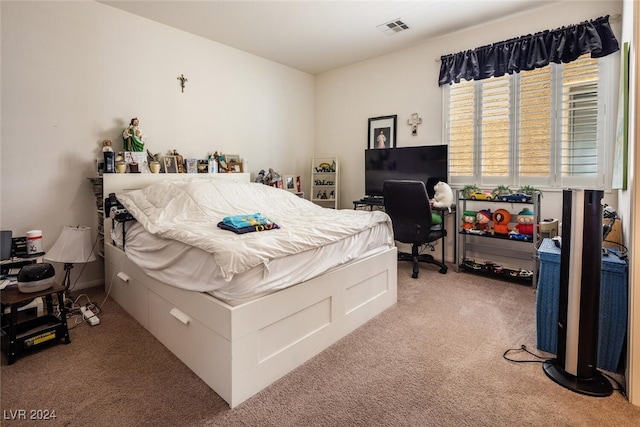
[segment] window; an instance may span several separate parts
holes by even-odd
[[[531,71],[476,81],[463,81],[445,87],[445,136],[449,145],[449,162],[450,180],[453,185],[474,183],[480,186],[508,185],[513,186],[604,188],[609,187],[613,145],[613,115],[606,105],[615,105],[612,98],[611,69],[615,55],[593,60],[588,54],[569,64],[556,64]]]

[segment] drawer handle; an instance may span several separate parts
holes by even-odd
[[[187,326],[190,322],[190,318],[184,313],[178,309],[174,308],[170,310],[170,314]]]
[[[130,278],[129,276],[122,272],[119,272],[117,275],[121,280],[125,282],[129,282]]]

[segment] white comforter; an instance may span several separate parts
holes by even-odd
[[[239,183],[234,181],[195,178],[191,179],[161,181],[146,188],[117,195],[119,200],[147,231],[164,238],[177,240],[204,250],[213,254],[225,280],[229,281],[233,276],[263,263],[267,268],[269,260],[305,251],[345,238],[380,223],[385,223],[389,231],[389,245],[393,245],[393,232],[390,218],[383,211],[338,210],[323,208],[284,190],[255,183]],[[217,224],[224,216],[253,213],[260,213],[279,225],[280,229],[242,234],[238,234],[218,228]]]

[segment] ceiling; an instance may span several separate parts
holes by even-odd
[[[262,0],[250,1],[238,0],[187,1],[149,0],[119,1],[98,0],[102,3],[215,41],[308,73],[315,74],[351,64],[413,46],[430,39],[484,22],[546,5],[556,1],[530,0],[465,0],[379,1],[295,0],[284,1]],[[384,33],[376,26],[400,19],[410,28],[404,31]]]

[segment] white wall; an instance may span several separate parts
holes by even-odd
[[[236,154],[248,159],[249,170],[254,177],[259,169],[272,167],[282,173],[308,176],[310,168],[314,133],[314,80],[313,76],[95,2],[5,2],[1,3],[1,103],[1,189],[0,226],[22,236],[30,229],[43,229],[45,250],[52,246],[64,225],[88,225],[95,229],[96,219],[95,203],[88,177],[94,176],[94,159],[101,155],[100,142],[110,138],[117,150],[121,150],[121,132],[132,116],[139,117],[141,127],[147,135],[147,147],[154,153],[176,148],[182,156],[203,158],[214,151]],[[101,283],[103,279],[101,262],[89,264],[79,283]],[[185,92],[181,93],[178,78],[181,73],[188,77]],[[59,277],[63,273],[61,265],[56,267]],[[73,281],[81,269],[75,267]]]

